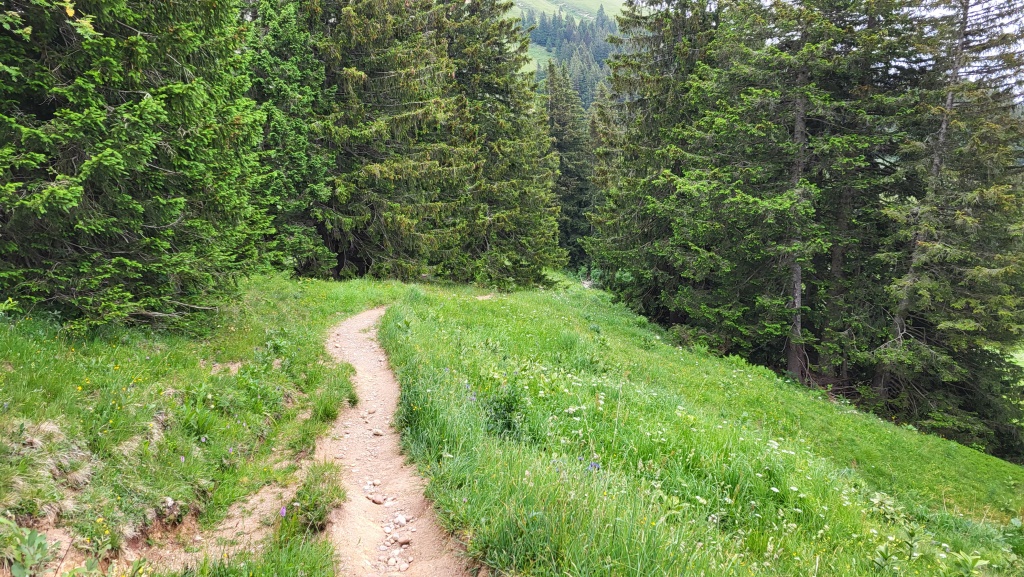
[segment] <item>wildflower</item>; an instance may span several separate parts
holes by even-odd
[[[790,488],[791,491],[796,492],[800,490],[797,487],[793,486],[790,487]]]
[[[185,458],[184,456],[180,456],[180,460],[183,464],[185,462]]]
[[[287,510],[286,506],[282,506],[280,510],[280,515],[281,517],[285,517],[287,512]]]
[[[774,487],[770,487],[770,490],[773,492],[778,493],[780,492],[778,488]]]

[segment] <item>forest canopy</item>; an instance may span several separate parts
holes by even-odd
[[[606,286],[642,313],[672,326],[682,340],[773,367],[805,383],[829,388],[883,414],[1005,456],[1023,456],[1020,370],[1009,355],[1019,346],[1024,318],[1024,185],[1024,119],[1020,105],[1024,77],[1022,4],[1019,0],[749,1],[717,2],[681,0],[666,2],[630,2],[620,20],[620,53],[612,58],[612,83],[622,135],[597,144],[621,157],[605,202],[593,217],[597,231],[587,246]]]
[[[557,203],[552,191],[556,160],[547,137],[543,105],[536,101],[531,73],[525,73],[527,37],[510,14],[511,1],[376,0],[349,2],[326,0],[198,1],[194,2],[14,0],[0,16],[0,293],[24,307],[45,307],[84,324],[172,317],[211,305],[240,274],[271,265],[305,275],[344,277],[367,274],[407,279],[424,275],[507,287],[541,282],[543,268],[560,266],[564,258],[557,236]]]

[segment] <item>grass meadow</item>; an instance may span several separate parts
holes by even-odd
[[[170,527],[190,516],[205,528],[217,524],[232,503],[270,483],[298,483],[295,465],[353,395],[347,367],[331,365],[322,346],[328,327],[361,310],[392,302],[379,333],[403,387],[397,421],[408,456],[424,475],[442,521],[465,544],[468,554],[507,574],[528,576],[795,575],[1022,575],[1024,469],[951,442],[887,423],[737,359],[672,346],[668,333],[614,303],[607,294],[560,279],[552,289],[524,291],[477,301],[477,288],[359,281],[335,283],[267,277],[250,280],[217,314],[192,321],[188,331],[113,328],[84,337],[62,332],[59,320],[33,314],[0,318],[0,512],[25,527],[53,523],[69,528],[78,547],[99,559],[116,556],[132,539],[143,539],[154,522]],[[301,504],[278,520],[263,552],[203,563],[184,574],[214,577],[335,574],[332,547],[318,536],[330,509],[343,502],[336,466],[312,466],[295,496]],[[16,532],[0,524],[0,555],[11,559]]]
[[[952,443],[889,424],[742,362],[669,346],[666,333],[609,301],[605,293],[564,286],[560,290],[524,292],[484,301],[420,290],[388,311],[381,334],[404,387],[399,416],[407,448],[430,481],[429,492],[452,530],[462,533],[470,552],[493,566],[522,575],[1021,575],[1019,517],[1024,506],[1024,469]]]
[[[30,314],[17,318],[0,318],[0,512],[26,525],[54,523],[70,528],[77,547],[100,559],[116,554],[128,541],[143,537],[154,522],[173,527],[191,515],[205,528],[217,523],[232,503],[270,483],[291,483],[297,458],[307,453],[344,404],[355,401],[347,367],[334,367],[323,347],[326,328],[350,314],[396,299],[406,289],[393,283],[294,281],[272,276],[245,283],[239,299],[225,305],[217,315],[193,320],[190,338],[177,331],[158,332],[142,329],[110,329],[85,338],[63,333],[56,319]]]

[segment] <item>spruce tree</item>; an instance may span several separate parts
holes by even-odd
[[[342,277],[367,274],[407,279],[431,272],[444,255],[459,250],[465,227],[462,211],[471,199],[470,183],[475,181],[478,164],[461,99],[451,93],[450,80],[455,71],[443,38],[436,33],[445,9],[429,0],[369,0],[350,2],[331,0],[303,5],[306,24],[313,34],[313,53],[324,63],[327,107],[318,119],[323,146],[330,151],[331,160],[326,182],[331,192],[324,203],[313,203],[309,209],[328,248],[336,255],[335,275]]]
[[[333,157],[325,145],[326,133],[323,118],[330,105],[326,91],[324,62],[313,52],[314,40],[297,0],[261,0],[247,16],[254,18],[247,45],[251,85],[249,94],[258,104],[265,118],[260,162],[267,171],[260,185],[260,199],[274,219],[274,234],[265,241],[264,250],[272,264],[304,276],[326,276],[337,265],[337,257],[325,245],[318,215],[327,207],[333,195],[327,179]]]
[[[570,83],[566,67],[557,65],[553,60],[549,62],[546,85],[549,132],[559,157],[559,170],[555,190],[561,209],[559,221],[560,241],[569,254],[569,263],[573,268],[585,264],[587,259],[580,240],[591,232],[588,215],[593,209],[594,199],[591,184],[593,162],[584,112],[579,95]]]
[[[482,0],[469,3],[455,1],[446,3],[448,52],[455,68],[454,87],[467,108],[465,136],[479,151],[480,171],[468,185],[471,195],[465,206],[467,228],[459,253],[446,257],[438,271],[451,278],[504,287],[542,282],[545,268],[562,266],[565,253],[558,247],[557,202],[552,190],[557,158],[552,152],[546,133],[544,110],[536,101],[529,73],[522,71],[527,61],[528,38],[515,20],[507,16],[512,4],[503,0]]]
[[[267,220],[250,198],[261,171],[255,160],[259,119],[252,102],[243,97],[247,80],[238,54],[245,36],[237,2],[201,3],[16,1],[6,3],[0,22],[7,31],[0,35],[0,236],[0,292],[16,297],[27,306],[44,305],[87,323],[170,317],[208,304],[231,279],[251,267],[258,257],[257,239],[269,232]]]
[[[914,2],[844,2],[804,0],[798,2],[710,4],[697,1],[673,2],[645,10],[632,3],[621,20],[628,49],[615,58],[613,82],[625,133],[616,181],[597,217],[598,236],[587,244],[609,287],[638,309],[674,326],[682,337],[777,368],[806,383],[827,386],[861,400],[868,407],[1005,456],[1021,456],[1019,370],[1004,353],[1019,344],[1021,281],[1018,277],[1022,212],[1020,87],[1020,2],[938,2],[922,11]]]
[[[912,118],[904,151],[908,167],[905,193],[889,201],[884,211],[894,224],[883,253],[894,265],[887,287],[891,317],[885,341],[877,350],[873,389],[882,400],[895,403],[944,433],[998,429],[978,435],[977,444],[998,444],[1002,452],[1021,449],[1021,429],[1006,422],[1016,413],[1005,400],[1019,398],[1018,371],[1007,354],[1017,346],[1024,308],[1020,227],[1024,221],[1024,180],[1020,171],[1024,128],[1019,106],[1024,84],[1024,27],[1020,22],[1024,7],[1020,1],[941,0],[930,3],[924,19],[934,33],[924,39],[927,74],[919,86],[923,97]],[[923,388],[933,392],[921,402],[918,394]]]

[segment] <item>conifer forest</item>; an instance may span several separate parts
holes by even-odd
[[[3,313],[49,315],[74,334],[92,334],[114,325],[185,331],[237,294],[243,278],[276,270],[299,278],[468,283],[504,291],[550,285],[552,270],[587,279],[632,310],[665,328],[676,343],[722,357],[737,356],[895,422],[933,433],[1013,462],[1024,462],[1024,371],[1016,360],[1024,330],[1024,0],[627,0],[619,13],[546,12],[500,0],[5,0],[0,15],[0,299]]]

